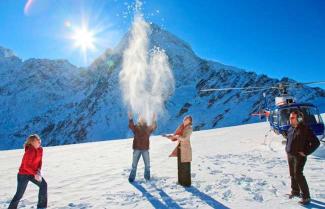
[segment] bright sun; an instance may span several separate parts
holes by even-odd
[[[75,46],[80,48],[85,52],[89,49],[94,49],[95,47],[95,40],[94,33],[89,30],[88,28],[84,27],[83,28],[79,28],[75,29],[74,33],[72,37],[72,38],[75,42]]]
[[[70,21],[69,20],[65,20],[64,22],[64,26],[69,30],[69,35],[66,37],[72,42],[73,46],[73,49],[77,49],[80,50],[80,55],[82,55],[85,64],[88,64],[88,60],[91,56],[89,55],[97,51],[97,48],[101,39],[98,39],[98,34],[102,31],[101,27],[97,26],[92,28],[88,27],[88,21],[84,20],[82,22],[79,26],[74,24]]]

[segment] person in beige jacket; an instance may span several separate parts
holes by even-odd
[[[191,186],[191,168],[192,154],[192,150],[190,141],[190,137],[192,133],[193,129],[192,128],[192,118],[191,116],[187,116],[183,118],[183,123],[178,127],[173,135],[167,135],[166,137],[172,140],[173,141],[177,141],[177,145],[176,147],[170,155],[170,157],[177,157],[178,165],[178,183],[183,186]]]

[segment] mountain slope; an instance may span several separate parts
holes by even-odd
[[[127,127],[127,111],[122,101],[118,78],[121,69],[123,52],[127,46],[129,34],[127,33],[115,49],[109,49],[86,69],[80,69],[63,60],[55,60],[33,59],[22,61],[9,50],[0,48],[0,75],[4,78],[0,85],[0,104],[2,108],[0,112],[0,149],[10,149],[20,147],[26,136],[32,133],[39,133],[46,145],[67,144],[129,137],[130,133]],[[202,59],[197,56],[188,44],[177,37],[153,24],[149,34],[150,47],[156,46],[165,50],[174,74],[176,90],[166,105],[166,113],[159,117],[157,133],[172,132],[177,124],[181,121],[184,115],[189,114],[193,115],[195,130],[199,130],[257,122],[258,118],[252,117],[251,113],[258,111],[264,100],[261,92],[243,93],[237,91],[215,92],[200,92],[200,89],[209,88],[255,86],[272,85],[280,81],[252,72],[247,72],[241,69]],[[294,94],[298,101],[316,103],[324,113],[325,109],[325,93],[323,89],[305,86],[301,89],[295,90],[288,89]],[[266,90],[268,103],[272,105],[276,94],[276,90]],[[289,79],[284,77],[283,82]]]

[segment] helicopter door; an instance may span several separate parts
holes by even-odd
[[[273,121],[275,125],[278,125],[278,110],[275,110],[273,116]]]
[[[272,116],[271,114],[272,120],[271,118],[273,128],[276,130],[278,130],[278,123],[279,125],[278,120],[278,110],[277,109],[273,111],[272,112]]]

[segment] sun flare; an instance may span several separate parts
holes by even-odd
[[[72,37],[72,38],[75,42],[75,46],[81,48],[84,52],[90,49],[94,49],[95,47],[95,38],[94,33],[87,28],[85,27],[81,27],[83,28],[79,28],[75,29],[74,33]]]

